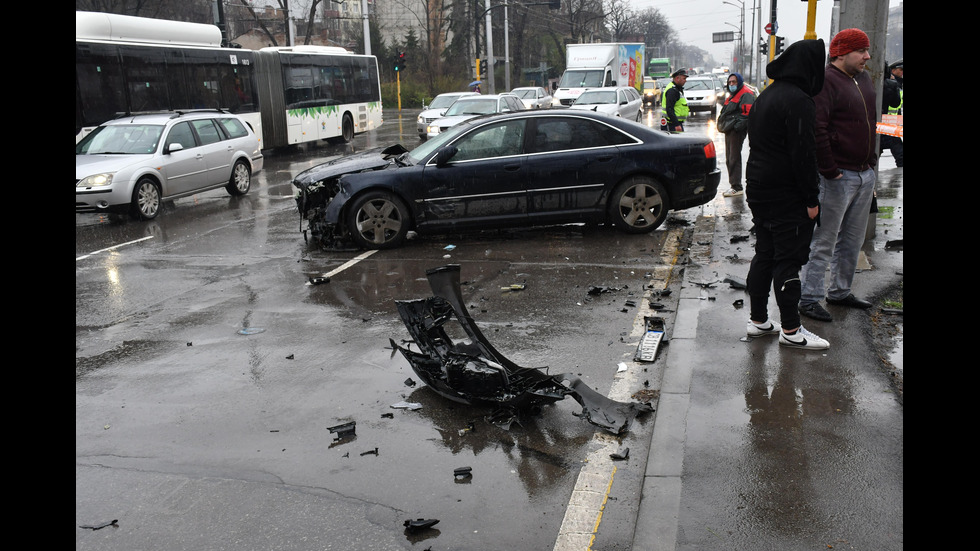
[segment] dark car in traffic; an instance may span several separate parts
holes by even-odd
[[[713,142],[706,136],[668,134],[631,121],[583,111],[561,110],[537,110],[479,117],[454,126],[408,152],[401,144],[334,159],[302,172],[294,178],[297,207],[312,238],[326,248],[352,243],[361,248],[382,249],[400,246],[410,230],[419,234],[570,223],[609,223],[628,233],[648,233],[663,224],[668,212],[705,204],[715,196],[720,179]]]

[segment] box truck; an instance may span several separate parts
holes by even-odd
[[[586,89],[613,86],[632,86],[642,93],[645,46],[641,43],[590,43],[588,44],[571,44],[567,46],[566,68],[553,95],[555,103],[568,106]]]

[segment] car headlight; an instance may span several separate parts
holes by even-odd
[[[424,120],[422,116],[420,114],[417,118],[417,123],[419,124],[423,124],[424,122]]]
[[[79,180],[75,187],[102,187],[111,185],[113,179],[114,173],[102,173],[100,174],[91,175]]]
[[[440,131],[439,127],[435,126],[430,126],[427,128],[427,132],[433,134],[438,134]]]

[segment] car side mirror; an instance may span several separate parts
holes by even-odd
[[[182,144],[178,142],[175,142],[167,145],[165,152],[167,154],[182,150],[184,149]]]
[[[436,166],[443,166],[447,164],[458,152],[458,148],[454,145],[450,145],[440,149],[436,154],[434,158]]]

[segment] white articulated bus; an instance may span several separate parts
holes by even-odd
[[[265,48],[259,51],[222,47],[220,30],[214,25],[170,21],[92,12],[76,12],[76,142],[101,123],[124,114],[209,108],[225,109],[242,117],[252,126],[264,150],[323,139],[342,142],[382,124],[382,110],[376,57],[354,54],[344,49],[311,46],[288,48]]]

